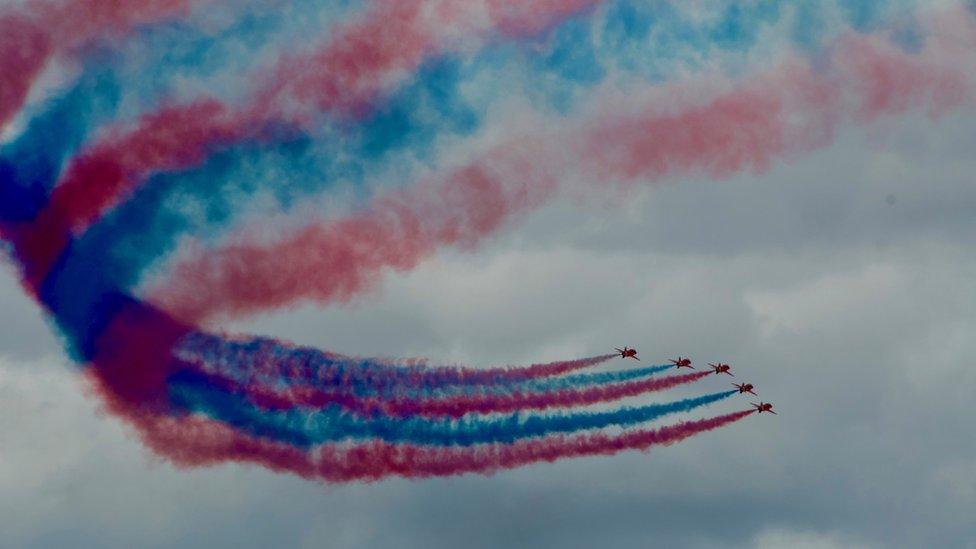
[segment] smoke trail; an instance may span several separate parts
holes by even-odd
[[[311,54],[282,57],[257,76],[241,102],[209,95],[187,104],[155,104],[132,125],[111,126],[93,134],[97,121],[69,126],[65,142],[38,153],[33,163],[23,160],[47,123],[32,126],[0,156],[0,193],[12,203],[0,207],[0,229],[24,274],[24,286],[45,306],[111,411],[130,421],[153,449],[184,465],[241,459],[312,478],[344,480],[482,472],[539,461],[668,443],[740,419],[750,411],[656,430],[579,434],[608,426],[626,427],[730,397],[732,391],[677,402],[585,413],[577,407],[692,380],[695,375],[572,386],[597,376],[554,377],[608,360],[609,356],[514,369],[474,370],[346,357],[263,339],[237,340],[203,333],[200,323],[314,299],[326,304],[347,300],[370,288],[388,270],[408,271],[444,246],[470,248],[564,190],[572,178],[626,185],[700,172],[714,178],[765,168],[772,162],[826,144],[840,125],[925,107],[935,115],[970,98],[974,43],[971,13],[924,27],[934,34],[900,43],[881,25],[895,4],[839,2],[851,26],[872,36],[837,38],[838,27],[805,35],[807,52],[747,81],[737,70],[736,85],[707,75],[721,72],[725,52],[748,51],[765,24],[777,25],[786,2],[734,3],[691,40],[693,54],[714,63],[699,79],[648,86],[674,71],[627,83],[628,51],[657,51],[662,32],[686,33],[672,18],[653,28],[621,14],[636,6],[624,1],[596,10],[597,2],[536,0],[513,6],[500,0],[378,1]],[[285,239],[247,231],[215,251],[197,243],[145,301],[136,289],[148,261],[163,259],[181,236],[203,226],[223,226],[252,212],[217,194],[221,184],[208,182],[195,204],[160,210],[160,205],[178,203],[192,178],[211,179],[210,162],[240,163],[242,148],[275,155],[297,143],[342,139],[344,127],[362,128],[424,64],[449,52],[463,59],[493,43],[511,51],[525,46],[504,43],[548,32],[543,56],[513,55],[501,64],[529,75],[519,83],[552,82],[567,98],[535,104],[532,94],[514,93],[547,113],[543,131],[513,132],[457,169],[432,152],[423,161],[432,173],[415,186],[378,195],[358,211],[327,222],[306,223]],[[37,26],[42,12],[18,11],[1,16],[0,65],[20,73],[0,76],[0,121],[17,111],[48,58],[85,54],[83,43],[101,35],[128,36],[134,25],[178,16],[189,2],[110,4],[90,1],[47,5],[62,29],[72,9],[86,9],[55,44],[56,27]],[[336,145],[337,154],[356,157],[346,166],[368,166],[366,150]],[[439,108],[461,93],[452,89],[411,110]],[[258,396],[287,394],[282,410],[262,405]],[[241,195],[258,195],[274,185],[241,182]],[[736,55],[734,66],[768,66],[760,51],[755,59]],[[459,76],[457,88],[478,88],[478,70]],[[597,39],[620,54],[609,61],[594,53]],[[627,28],[615,33],[594,31],[598,18]],[[136,189],[140,193],[125,207],[104,215]],[[653,46],[633,49],[615,41],[622,37]],[[302,71],[295,59],[307,59],[316,70]],[[84,101],[71,101],[67,111],[85,109]],[[566,406],[562,413],[525,412]],[[403,23],[389,30],[386,14]],[[269,162],[280,171],[289,162]]]
[[[444,383],[442,378],[435,383],[429,376],[422,382],[408,372],[412,370],[422,377],[430,372],[425,361],[398,361],[388,365],[374,359],[354,361],[350,358],[316,351],[295,349],[298,353],[276,354],[276,358],[254,361],[256,357],[268,351],[244,343],[236,353],[226,348],[217,353],[205,353],[196,357],[184,349],[175,351],[174,356],[182,361],[187,374],[206,380],[206,384],[230,392],[246,394],[251,401],[265,409],[285,409],[293,407],[323,407],[329,404],[337,404],[357,413],[379,412],[391,415],[462,415],[468,411],[514,411],[513,402],[524,402],[526,407],[541,408],[563,406],[571,400],[590,403],[612,400],[674,386],[683,382],[680,377],[657,380],[642,379],[673,368],[666,365],[623,371],[555,377],[547,376],[518,380],[490,375],[491,370],[476,370],[469,373],[464,384]],[[597,365],[609,356],[559,362],[554,364]],[[537,367],[534,371],[521,367],[509,367],[504,370],[518,370],[530,376],[545,373]],[[328,373],[323,374],[323,359],[331,360]],[[280,345],[265,341],[273,350]],[[403,382],[404,378],[413,378],[415,382]],[[493,380],[485,381],[486,372]],[[187,339],[202,337],[197,333]],[[452,371],[441,367],[433,370]]]
[[[312,413],[296,410],[281,412],[261,410],[240,396],[229,394],[202,383],[193,383],[192,379],[177,377],[171,382],[171,397],[178,406],[210,417],[233,426],[244,432],[305,447],[324,442],[353,438],[362,439],[375,438],[386,441],[441,445],[469,445],[490,442],[512,442],[522,438],[612,426],[627,426],[652,420],[671,414],[684,412],[728,398],[738,391],[728,391],[667,403],[602,412],[546,415],[514,414],[497,418],[463,418],[459,420],[440,420],[415,417],[398,418],[380,415],[361,416],[343,412],[336,406]]]
[[[525,391],[519,387],[503,392],[482,391],[472,394],[460,394],[427,398],[398,396],[390,397],[363,397],[335,389],[327,391],[302,387],[279,391],[255,384],[237,386],[235,390],[247,396],[250,401],[264,409],[279,410],[294,408],[323,408],[336,404],[345,410],[361,415],[383,415],[399,417],[422,416],[426,417],[447,416],[458,418],[467,414],[507,413],[522,410],[543,410],[551,408],[584,406],[664,390],[701,379],[711,372],[697,372],[690,374],[577,389],[566,389],[543,391]],[[211,378],[208,385],[220,385]]]
[[[293,138],[294,132],[271,131],[266,126],[274,119],[280,124],[284,116],[272,105],[283,104],[314,113],[363,110],[355,106],[370,103],[391,75],[419,70],[421,60],[436,57],[438,52],[464,48],[455,43],[440,36],[448,23],[465,25],[479,10],[479,2],[442,2],[432,9],[421,10],[416,0],[409,2],[382,2],[359,21],[337,31],[335,39],[318,52],[306,57],[284,59],[278,67],[256,79],[270,82],[270,88],[256,92],[255,104],[241,110],[224,105],[214,98],[205,98],[190,104],[147,114],[140,126],[126,132],[109,132],[110,137],[96,144],[69,169],[62,184],[66,188],[54,197],[67,218],[66,224],[78,231],[92,221],[104,208],[130,193],[148,174],[201,164],[201,156],[242,140],[266,141]],[[750,48],[762,26],[776,23],[785,11],[776,2],[754,12],[748,3],[735,3],[711,29],[696,28],[672,9],[646,13],[632,8],[604,16],[609,31],[623,12],[636,29],[653,24],[682,28],[677,37],[687,41],[689,46],[701,47],[702,42],[726,47]],[[468,34],[489,36],[494,28],[518,30],[504,33],[513,38],[525,37],[601,2],[576,0],[559,2],[531,2],[503,8],[488,3],[489,12],[495,12],[488,25],[471,30]],[[623,34],[614,43],[616,50],[604,48],[597,60],[611,59],[615,50],[629,51],[641,44],[642,35]],[[378,34],[376,30],[392,18],[407,22],[394,30],[404,35],[386,42],[367,39]],[[549,63],[533,63],[557,76],[572,73],[574,69]],[[512,25],[513,13],[518,13],[522,24]],[[584,39],[589,40],[598,33],[592,29]],[[305,70],[309,66],[321,66],[323,70]],[[153,150],[155,155],[132,153]],[[431,11],[437,15],[429,21]],[[636,42],[623,44],[619,40]]]
[[[62,2],[39,1],[12,8],[0,15],[0,130],[22,106],[33,83],[51,57],[64,52],[98,36],[127,34],[136,26],[185,16],[193,0],[160,0],[152,2],[137,0],[114,1],[98,0],[70,0]]]
[[[543,461],[552,462],[559,459],[597,455],[611,455],[624,450],[646,450],[651,447],[670,445],[695,435],[722,427],[753,414],[749,410],[703,420],[685,422],[655,430],[635,431],[616,436],[598,434],[523,441],[510,445],[494,445],[477,449],[472,453],[442,452],[428,448],[398,447],[374,442],[366,460],[356,460],[356,449],[335,451],[334,447],[320,448],[318,454],[319,474],[330,480],[338,480],[344,477],[374,479],[384,475],[397,474],[414,478],[419,477],[453,475],[469,472],[488,473]],[[351,466],[340,469],[336,462]]]
[[[257,463],[271,470],[292,473],[308,479],[319,479],[331,482],[372,481],[395,475],[410,478],[456,475],[467,473],[491,474],[500,470],[566,458],[599,455],[612,455],[625,450],[646,450],[654,446],[666,446],[696,435],[731,424],[753,414],[753,409],[705,419],[685,422],[652,430],[637,430],[614,435],[600,433],[530,439],[510,444],[495,444],[464,447],[426,447],[376,442],[352,445],[321,445],[307,453],[285,445],[245,436],[219,424],[195,418],[179,420],[168,419],[142,423],[145,443],[179,466],[194,467],[229,461]]]
[[[673,365],[668,364],[620,371],[581,374],[546,380],[533,380],[509,386],[513,390],[519,390],[529,392],[546,392],[571,389],[578,389],[593,385],[601,385],[613,383],[622,383],[650,376],[673,369]]]
[[[229,180],[236,182],[247,176],[248,182],[233,186],[239,194],[250,193],[256,187],[264,187],[268,184],[253,174],[227,173],[228,160],[248,162],[255,150],[261,151],[261,141],[277,139],[292,140],[294,132],[270,130],[261,134],[259,140],[238,151],[230,151],[212,164],[219,167],[216,173],[198,173],[188,182],[184,176],[168,177],[167,182],[182,181],[184,185],[164,185],[166,190],[133,198],[135,210],[130,212],[138,222],[127,220],[128,226],[116,226],[115,231],[101,231],[102,241],[93,247],[103,252],[111,251],[114,257],[126,256],[125,263],[117,268],[131,276],[137,276],[146,263],[165,254],[174,244],[179,232],[188,232],[195,226],[208,223],[225,223],[229,216],[225,214],[217,216],[207,215],[206,219],[187,215],[186,195],[190,193],[200,197],[202,210],[192,209],[188,211],[234,211],[236,204],[220,203],[215,194],[218,190],[205,191],[218,181]],[[699,48],[727,50],[737,49],[748,50],[764,25],[772,25],[791,11],[772,7],[780,2],[766,3],[767,8],[756,10],[751,3],[732,2],[719,19],[705,23],[687,16],[665,4],[666,9],[655,8],[649,11],[646,6],[631,6],[625,2],[626,9],[617,4],[602,15],[587,18],[606,28],[591,29],[583,39],[593,47],[597,46],[596,36],[619,36],[610,43],[602,43],[597,61],[609,61],[617,53],[652,47],[656,50],[655,60],[665,53],[669,56],[676,55],[675,51],[661,51],[657,43],[648,43],[658,30],[675,33],[667,41],[675,47],[684,47],[700,56]],[[98,193],[91,190],[102,184],[112,186],[119,173],[127,174],[123,178],[132,178],[142,168],[127,164],[133,157],[125,151],[153,150],[153,143],[160,142],[164,150],[171,150],[175,145],[167,144],[166,137],[154,137],[156,133],[148,131],[145,144],[137,140],[118,154],[124,166],[115,167],[110,155],[101,161],[94,159],[88,167],[93,170],[93,177],[84,191],[76,191],[83,197],[76,203],[84,204],[93,200]],[[45,221],[53,226],[36,236],[32,245],[34,252],[28,271],[28,281],[39,281],[68,241],[68,227],[72,222],[63,222],[59,213],[53,221]],[[519,63],[528,63],[540,73],[539,82],[529,81],[522,86],[527,90],[539,89],[542,83],[554,81],[562,75],[575,73],[577,69],[551,63],[550,53],[541,52],[539,58],[531,57],[518,60]],[[393,124],[401,142],[412,143],[401,135],[405,127],[399,118],[403,112],[418,113],[428,112],[413,105],[392,105],[390,111],[381,111],[378,119],[365,120],[367,128],[377,126],[381,138],[384,124]],[[181,157],[192,159],[199,155],[190,145],[194,142],[191,135],[184,135],[179,140],[180,132],[194,132],[194,125],[187,128],[181,123],[175,128],[164,128],[162,134],[191,149]],[[217,144],[222,134],[228,140],[234,129],[223,123],[228,121],[222,118],[212,121],[200,118],[200,135],[206,135],[207,123],[212,122],[217,125],[211,128]],[[306,178],[313,180],[330,180],[363,169],[358,165],[334,168],[321,176]],[[283,147],[271,150],[272,158],[293,158],[295,147],[286,143]],[[450,106],[458,102],[456,90],[452,96],[435,95],[423,101],[434,101],[443,106]],[[471,108],[486,108],[482,105],[465,109],[460,112],[448,111],[448,125],[457,124],[456,118],[470,117]],[[119,132],[108,131],[108,141],[94,145],[92,151],[104,145],[110,148],[114,139],[121,148],[124,140]],[[274,179],[284,169],[296,174],[293,168],[272,166],[274,171],[265,175],[265,179]],[[167,205],[159,203],[168,195],[180,198],[166,211],[157,211]],[[426,84],[436,87],[438,95],[443,92],[443,83],[434,78]],[[295,168],[308,171],[310,159],[304,156]],[[135,247],[126,241],[133,232],[139,232],[139,243]],[[344,156],[340,151],[319,151],[319,155],[327,157]],[[893,10],[885,7],[871,10],[876,16]],[[578,37],[573,35],[568,38],[574,47],[580,47]],[[629,63],[612,62],[616,70],[628,67]],[[422,120],[415,117],[405,128],[421,124]],[[165,165],[171,155],[163,154],[157,158]],[[369,155],[367,150],[350,152],[354,155]],[[499,79],[511,69],[500,68]],[[131,290],[131,281],[128,286],[118,287],[114,290]],[[378,136],[363,135],[367,143]],[[83,154],[78,162],[87,163],[88,156]],[[67,196],[71,196],[70,185],[62,191]],[[568,47],[557,42],[552,47],[557,49]],[[149,114],[146,120],[155,120],[160,116]],[[186,108],[192,111],[198,106],[192,103]],[[309,185],[309,189],[323,186],[319,183]],[[204,100],[205,103],[216,104],[216,100]],[[276,186],[275,193],[282,192],[280,186]],[[213,153],[213,147],[207,146],[206,150]],[[621,18],[626,18],[628,23],[624,26]],[[166,113],[172,112],[172,108],[165,108]],[[64,207],[51,209],[64,211]],[[72,200],[62,199],[71,205]],[[506,86],[505,95],[511,90]],[[621,37],[622,29],[628,29]],[[333,44],[342,43],[336,39]]]
[[[393,388],[435,388],[454,385],[459,386],[505,384],[556,376],[595,366],[616,357],[612,354],[524,366],[500,367],[480,369],[457,367],[433,367],[417,362],[388,364],[381,360],[348,357],[311,348],[295,347],[265,338],[236,341],[200,333],[193,333],[184,338],[173,352],[181,361],[197,366],[206,373],[222,375],[241,383],[300,382],[312,387],[337,387],[343,389],[383,390]]]
[[[509,382],[502,384],[488,384],[457,386],[451,385],[429,389],[425,388],[398,387],[378,390],[354,388],[355,394],[362,396],[374,396],[382,398],[390,398],[431,399],[458,396],[466,396],[490,394],[497,395],[510,395],[516,392],[529,393],[547,393],[574,390],[584,390],[597,386],[632,382],[674,369],[672,364],[651,367],[616,371],[568,375]],[[318,387],[301,385],[294,387],[302,389],[314,389]],[[287,381],[278,378],[277,382]]]
[[[91,69],[84,74],[67,92],[37,108],[25,130],[15,139],[0,146],[0,235],[5,223],[30,221],[46,203],[48,193],[55,183],[63,164],[88,136],[91,120],[99,120],[115,109],[120,93],[120,83],[106,71]]]
[[[145,115],[135,129],[108,137],[74,161],[52,196],[49,217],[79,233],[108,207],[127,195],[152,172],[198,165],[216,148],[247,138],[259,141],[271,139],[276,128],[268,126],[273,123],[287,127],[304,125],[316,113],[358,113],[398,75],[416,70],[425,58],[451,43],[439,34],[454,32],[482,8],[481,1],[442,1],[432,8],[423,0],[382,0],[360,20],[335,31],[336,37],[320,50],[308,56],[286,56],[261,80],[268,82],[243,109],[233,108],[212,97]],[[531,0],[513,8],[503,8],[492,2],[488,2],[489,20],[487,26],[467,29],[472,34],[485,36],[501,24],[512,31],[535,32],[600,0]],[[523,18],[519,26],[511,25],[513,15]],[[299,106],[309,112],[285,114]],[[391,19],[399,23],[390,27]]]
[[[398,386],[378,389],[355,387],[346,392],[325,391],[319,387],[325,384],[306,385],[280,379],[273,380],[279,385],[285,384],[285,388],[277,389],[266,387],[252,377],[250,383],[223,379],[213,382],[235,392],[243,392],[255,403],[265,408],[280,409],[292,407],[321,407],[331,403],[339,404],[352,411],[368,413],[372,410],[394,415],[406,415],[406,411],[399,414],[394,410],[401,407],[405,409],[418,408],[419,415],[464,415],[459,410],[479,408],[503,411],[508,402],[518,400],[526,402],[526,407],[540,409],[564,405],[556,402],[549,404],[541,401],[531,406],[536,399],[552,398],[559,402],[574,397],[592,403],[605,401],[661,389],[668,381],[653,383],[649,380],[635,381],[672,368],[670,365],[654,368],[559,377],[506,383],[420,388]],[[395,404],[383,404],[390,400]]]
[[[449,416],[457,418],[472,413],[503,413],[531,409],[542,410],[559,407],[575,407],[610,401],[668,389],[698,380],[708,373],[703,372],[691,374],[580,389],[572,389],[549,392],[524,392],[516,391],[505,395],[489,394],[457,396],[425,400],[417,399],[397,399],[393,400],[373,399],[355,404],[355,411],[362,414],[382,414],[401,417],[416,416]],[[313,394],[312,400],[301,403],[322,406],[329,401]]]
[[[229,107],[213,98],[199,100],[187,106],[169,108],[143,117],[143,124],[121,138],[110,131],[108,140],[80,157],[67,169],[66,174],[31,227],[15,237],[15,246],[24,269],[25,287],[38,288],[62,255],[69,253],[73,234],[80,232],[108,207],[126,195],[152,171],[197,164],[223,143],[250,138],[260,143],[283,131],[287,135],[294,135],[293,131],[281,128],[274,105],[289,102],[281,98],[294,94],[325,109],[351,110],[381,89],[390,73],[401,73],[416,68],[439,37],[436,33],[446,28],[438,18],[432,24],[420,0],[384,1],[370,14],[337,33],[338,37],[323,49],[300,63],[286,57],[272,74],[273,89],[259,93],[256,101],[242,110]],[[520,7],[525,15],[541,22],[551,22],[572,12],[567,6],[584,7],[585,2],[574,0],[553,3],[533,0]],[[374,32],[385,27],[391,18],[401,20],[395,31],[403,34],[401,42],[377,41],[376,35],[388,36],[389,32]],[[478,4],[462,3],[465,10],[443,9],[434,12],[435,16],[463,17],[478,10]],[[307,70],[308,63],[323,68],[321,73]],[[315,74],[326,74],[335,81],[323,82]],[[490,24],[477,31],[484,35],[494,29]],[[281,88],[280,84],[295,83],[297,88]]]
[[[924,105],[937,112],[964,101],[971,84],[958,68],[927,62],[937,51],[922,59],[870,41],[853,39],[835,50],[833,70],[817,72],[800,62],[787,63],[750,84],[718,96],[709,103],[674,114],[660,114],[655,108],[590,125],[561,139],[545,135],[513,139],[478,160],[439,179],[376,198],[368,208],[339,220],[308,225],[292,236],[266,245],[253,243],[243,234],[221,249],[190,252],[172,268],[169,281],[150,292],[153,301],[180,318],[196,322],[226,315],[234,317],[307,299],[327,303],[345,299],[372,286],[386,270],[408,271],[443,245],[470,247],[514,218],[543,204],[556,191],[559,175],[576,173],[595,181],[617,178],[634,182],[657,181],[674,174],[702,171],[713,177],[725,177],[744,169],[763,170],[776,158],[824,145],[844,119],[867,120]],[[304,251],[316,249],[314,257]]]

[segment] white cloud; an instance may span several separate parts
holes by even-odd
[[[867,549],[874,546],[856,542],[838,535],[813,532],[801,532],[779,529],[768,529],[756,536],[753,546],[756,549]]]

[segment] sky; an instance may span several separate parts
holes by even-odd
[[[474,250],[442,248],[409,271],[385,272],[376,287],[347,302],[323,307],[309,302],[220,324],[227,331],[283,337],[295,343],[366,356],[422,356],[472,365],[523,364],[604,353],[616,346],[635,346],[652,365],[681,353],[701,362],[729,361],[739,381],[754,382],[762,399],[774,402],[779,416],[757,416],[669,447],[533,465],[497,473],[421,480],[387,479],[371,483],[327,484],[272,472],[254,465],[227,463],[196,469],[177,468],[145,447],[129,425],[107,412],[71,358],[49,316],[23,291],[16,265],[8,261],[0,271],[0,545],[6,547],[472,547],[740,547],[744,548],[923,547],[976,547],[976,443],[971,436],[976,317],[976,185],[976,107],[964,104],[937,118],[918,111],[839,129],[831,145],[773,161],[767,169],[715,179],[699,174],[670,176],[659,184],[560,196],[487,237]],[[745,406],[747,398],[710,407],[727,412]],[[709,378],[700,383],[719,391],[727,381]],[[619,361],[600,366],[602,370],[623,368]],[[465,151],[437,145],[463,159]]]

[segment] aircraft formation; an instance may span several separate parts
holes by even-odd
[[[731,372],[730,364],[719,362],[716,364],[710,363],[708,364],[716,375],[725,373],[730,376],[735,377]],[[695,369],[690,358],[680,356],[676,359],[668,359],[677,369],[686,368]],[[639,361],[636,349],[625,346],[623,349],[619,348],[614,349],[620,354],[620,358],[632,358]],[[760,414],[765,412],[776,414],[771,403],[760,401],[760,403],[750,403],[756,410]],[[747,393],[758,396],[754,391],[755,386],[750,383],[731,384],[738,390],[739,394]]]

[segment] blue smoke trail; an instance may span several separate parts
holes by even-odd
[[[472,59],[459,59],[448,55],[427,62],[417,75],[357,124],[324,131],[323,137],[291,135],[274,147],[245,143],[226,149],[199,168],[157,175],[143,187],[162,187],[138,193],[122,207],[128,210],[101,222],[118,225],[118,221],[137,219],[140,232],[112,231],[98,241],[98,249],[112,250],[125,274],[118,290],[131,292],[175,246],[180,237],[191,234],[208,239],[220,238],[234,220],[261,213],[260,206],[244,207],[253,195],[263,193],[275,199],[269,209],[288,209],[338,185],[369,197],[362,185],[389,171],[390,162],[397,164],[408,178],[413,164],[435,154],[437,140],[471,135],[481,127],[490,105],[515,87],[562,112],[574,104],[565,94],[576,95],[597,84],[614,71],[635,72],[653,80],[666,79],[683,67],[693,66],[716,52],[750,52],[763,29],[778,23],[790,11],[779,2],[738,2],[730,4],[716,20],[703,22],[691,18],[669,2],[641,3],[617,0],[595,17],[572,19],[554,28],[552,38],[542,47],[529,50],[513,44],[493,45]],[[815,12],[801,7],[793,17],[807,35],[794,40],[804,48],[837,29],[806,24]],[[899,10],[879,7],[857,13],[849,22],[876,21]],[[478,96],[462,91],[464,82],[498,82],[482,88]],[[138,245],[128,242],[138,237]]]
[[[541,415],[516,413],[495,418],[463,418],[459,420],[435,420],[423,418],[395,418],[381,415],[364,417],[345,412],[335,406],[311,413],[294,410],[279,412],[262,410],[251,404],[242,396],[216,390],[204,383],[195,382],[193,374],[182,373],[171,378],[170,394],[174,404],[190,412],[201,413],[255,435],[305,447],[328,441],[375,438],[390,442],[408,442],[422,444],[463,446],[492,442],[510,443],[520,439],[615,426],[627,426],[656,419],[669,414],[684,412],[731,397],[738,391],[728,391],[667,403],[620,409],[604,412]]]

